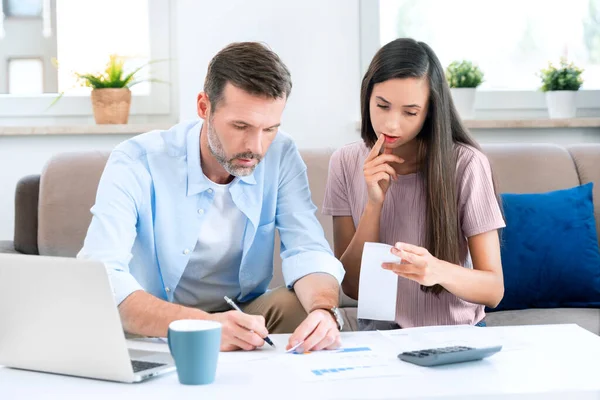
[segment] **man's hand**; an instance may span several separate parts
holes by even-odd
[[[297,348],[297,352],[313,351],[325,349],[332,350],[340,347],[341,343],[340,333],[336,322],[332,315],[325,310],[318,309],[311,312],[303,322],[297,328],[290,338],[286,349],[290,349],[297,344],[303,341],[304,343]]]
[[[210,319],[222,323],[221,342],[221,351],[248,350],[253,350],[264,345],[264,338],[268,336],[268,332],[265,325],[265,320],[263,316],[250,315],[237,311],[228,311],[228,312],[212,314]]]

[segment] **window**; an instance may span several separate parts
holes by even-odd
[[[141,71],[138,77],[151,77],[155,81],[142,83],[131,88],[134,96],[131,107],[131,115],[170,115],[171,87],[163,82],[170,82],[170,34],[171,2],[167,0],[0,0],[0,32],[0,76],[7,79],[0,79],[0,117],[51,116],[91,116],[90,88],[79,86],[75,73],[99,72],[105,68],[111,54],[116,54],[126,58],[126,70],[131,70],[155,60],[162,60],[149,65]],[[42,81],[40,86],[40,67],[30,63],[18,70],[16,62],[23,63],[23,59],[41,59]],[[53,107],[48,108],[61,91],[64,95]]]
[[[491,1],[461,0],[359,0],[360,26],[360,63],[361,73],[365,72],[376,51],[384,44],[398,37],[411,37],[428,43],[435,51],[444,67],[456,59],[469,59],[479,64],[485,74],[485,81],[478,92],[475,106],[477,119],[548,118],[544,93],[539,91],[540,79],[536,74],[551,61],[556,64],[564,54],[584,70],[584,85],[577,97],[578,117],[600,116],[600,0],[572,0],[565,4],[540,0],[495,0]]]
[[[425,42],[431,46],[444,66],[456,59],[470,59],[479,64],[485,74],[485,81],[480,88],[495,90],[535,90],[541,85],[537,72],[547,66],[548,61],[557,62],[562,55],[584,68],[584,89],[600,89],[600,0],[571,0],[567,3],[558,4],[544,0],[507,0],[482,2],[478,0],[380,0],[380,45],[384,44],[398,37],[411,37]]]
[[[4,13],[9,17],[41,17],[42,13],[42,0],[2,0],[4,5]]]
[[[95,72],[103,69],[111,53],[126,57],[128,69],[143,65],[149,61],[150,55],[150,48],[148,18],[148,0],[101,0],[101,6],[94,7],[93,18],[89,18],[90,1],[72,0],[57,0],[57,59],[60,67],[58,71],[58,90],[72,93],[89,94],[90,88],[78,87],[76,78],[73,72]],[[133,94],[149,94],[149,84],[139,84],[132,88]],[[87,35],[79,34],[86,31],[92,33]]]

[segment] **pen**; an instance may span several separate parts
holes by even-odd
[[[224,296],[225,301],[235,310],[243,313],[243,312],[228,296]],[[264,338],[264,341],[268,343],[271,346],[275,348],[275,346],[274,344],[268,336]]]

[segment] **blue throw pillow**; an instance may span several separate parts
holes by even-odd
[[[600,255],[595,222],[592,192],[593,184],[589,183],[574,188],[538,194],[502,194],[506,225],[502,232],[501,256],[504,275],[505,295],[498,307],[489,311],[512,310],[531,308],[588,307],[600,307]]]

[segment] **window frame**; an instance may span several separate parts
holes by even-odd
[[[172,61],[170,55],[170,25],[171,13],[169,0],[148,0],[149,20],[150,49],[150,59],[155,60],[169,60],[164,62],[149,65],[150,75],[168,83],[150,83],[150,94],[144,95],[133,94],[130,115],[169,115],[171,111],[171,91]],[[50,108],[49,106],[57,96],[54,92],[37,95],[20,95],[0,94],[0,118],[45,117],[89,117],[93,115],[92,107],[89,95],[72,95],[66,94]]]
[[[500,90],[478,89],[475,104],[475,119],[513,119],[548,118],[545,94],[538,90]],[[359,0],[360,64],[360,77],[364,75],[372,58],[380,47],[380,35],[379,0]],[[580,89],[577,98],[577,117],[595,117],[600,116],[600,90],[592,90]]]

